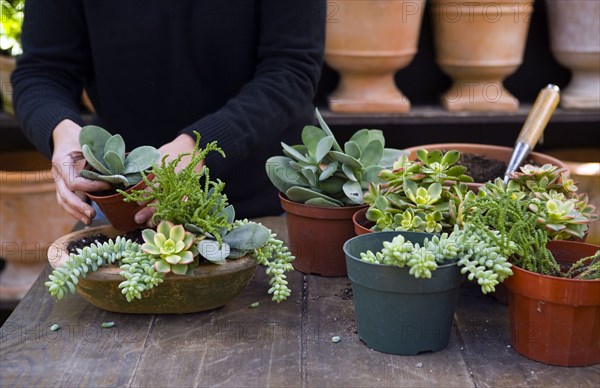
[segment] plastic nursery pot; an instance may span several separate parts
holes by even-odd
[[[85,192],[86,196],[97,204],[113,227],[122,232],[125,232],[137,229],[142,226],[135,222],[134,217],[137,212],[142,209],[145,205],[141,205],[135,202],[125,202],[122,194],[118,193],[107,195],[100,195],[100,193],[89,193]],[[147,186],[143,180],[138,183],[130,187],[125,191],[129,193],[133,190],[142,190]],[[154,175],[150,174],[146,177],[152,181]]]
[[[600,363],[600,279],[592,280],[580,280],[541,275],[513,266],[513,275],[504,281],[508,289],[508,299],[510,323],[511,343],[516,351],[527,358],[547,364],[563,366],[585,366]],[[547,245],[560,265],[569,265],[581,258],[593,255],[600,247],[595,245],[573,241],[552,241]]]
[[[367,233],[371,233],[374,231],[370,229],[374,224],[374,223],[366,218],[366,212],[368,211],[368,207],[357,211],[353,214],[352,220],[354,225],[355,235],[362,235]]]
[[[344,245],[349,278],[352,284],[354,305],[359,338],[369,347],[382,352],[403,355],[414,355],[424,352],[442,350],[448,345],[460,286],[463,278],[456,263],[439,266],[432,274],[431,279],[418,279],[409,274],[408,268],[368,263],[360,260],[360,253],[369,250],[374,252],[380,250],[384,241],[390,241],[400,233],[409,241],[422,244],[424,238],[433,236],[432,234],[416,232],[374,232],[355,237],[347,241]]]
[[[368,205],[340,207],[320,207],[307,205],[290,201],[280,193],[279,197],[283,208],[287,213],[286,218],[290,250],[296,258],[292,263],[295,269],[306,274],[314,274],[324,276],[346,276],[347,272],[343,249],[343,244],[350,238],[355,236],[352,220],[352,216],[359,209],[364,208]]]
[[[104,310],[121,313],[152,314],[192,313],[209,310],[220,307],[230,302],[234,298],[247,286],[257,267],[257,261],[249,255],[236,260],[228,260],[226,264],[218,265],[210,263],[201,263],[194,271],[192,275],[179,276],[171,273],[166,275],[163,282],[145,293],[142,299],[138,299],[128,302],[118,286],[124,279],[120,274],[120,268],[116,266],[101,267],[84,278],[80,278],[76,288],[77,293],[94,306]],[[100,234],[113,238],[121,234],[115,228],[109,225],[105,225],[86,229],[65,235],[54,242],[48,252],[48,259],[52,267],[56,268],[68,259],[68,253],[67,249],[69,242]]]
[[[410,151],[409,160],[417,160],[416,152],[420,149],[424,149],[428,151],[437,150],[457,150],[462,154],[471,154],[500,161],[506,164],[509,162],[513,149],[509,147],[471,143],[440,143],[423,145],[406,148],[405,151]],[[568,166],[560,160],[549,155],[537,152],[531,152],[527,158],[526,163],[530,161],[538,165],[551,164],[561,168],[566,168],[568,172]],[[477,193],[480,187],[486,182],[474,182],[472,183],[466,183],[469,189]],[[503,175],[498,177],[503,178]]]

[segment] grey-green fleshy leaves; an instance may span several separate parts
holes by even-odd
[[[80,175],[87,179],[105,181],[116,187],[126,187],[138,183],[142,178],[142,172],[147,170],[160,159],[160,153],[156,148],[149,146],[142,146],[135,149],[126,155],[126,149],[124,139],[119,135],[112,135],[101,127],[91,125],[82,127],[79,138],[83,154],[90,169],[81,170]]]
[[[284,156],[275,156],[268,159],[266,165],[267,174],[275,187],[292,201],[317,206],[334,207],[363,204],[363,193],[368,187],[369,182],[379,182],[378,174],[380,170],[391,167],[393,162],[405,152],[395,149],[386,149],[383,134],[380,130],[364,129],[358,131],[341,147],[317,109],[316,114],[320,127],[308,125],[302,131],[302,144],[292,146],[282,143]]]

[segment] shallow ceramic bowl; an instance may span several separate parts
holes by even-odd
[[[144,293],[142,299],[128,302],[117,286],[125,279],[119,275],[120,269],[116,267],[104,267],[95,272],[89,274],[86,278],[80,279],[76,289],[81,296],[96,307],[109,311],[123,313],[159,314],[199,312],[220,307],[228,303],[246,287],[256,270],[257,262],[253,257],[248,255],[236,260],[228,260],[226,264],[220,265],[208,263],[203,263],[197,267],[192,275],[181,276],[170,273],[165,276],[163,283]],[[54,242],[49,249],[48,254],[49,261],[53,268],[58,267],[68,259],[67,247],[69,242],[97,234],[103,234],[111,238],[118,236],[119,232],[109,225],[88,228],[65,235]]]

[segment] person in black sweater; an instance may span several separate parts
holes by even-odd
[[[226,192],[240,219],[281,213],[275,189],[266,176],[264,163],[268,157],[280,153],[280,141],[297,143],[303,126],[313,121],[313,103],[323,59],[325,24],[325,0],[55,0],[27,0],[22,35],[23,53],[12,76],[16,114],[27,137],[43,153],[52,159],[57,176],[57,199],[69,213],[88,225],[95,216],[93,208],[79,197],[76,192],[101,190],[104,184],[83,179],[77,174],[84,164],[77,136],[83,123],[80,113],[80,98],[84,87],[95,107],[95,124],[122,135],[127,145],[132,148],[145,144],[157,146],[163,154],[175,155],[191,151],[195,140],[193,131],[198,131],[203,145],[215,139],[227,155],[225,159],[213,152],[205,161],[213,177],[226,181]],[[138,213],[135,220],[142,224],[151,216],[147,211]]]

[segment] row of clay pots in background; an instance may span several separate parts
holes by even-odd
[[[522,62],[534,0],[480,0],[474,1],[430,0],[437,62],[441,69],[453,79],[453,86],[442,96],[441,103],[448,111],[516,111],[520,102],[503,86],[503,80],[516,71]],[[410,101],[395,85],[394,74],[407,66],[415,56],[425,7],[425,0],[344,0],[336,1],[331,20],[327,24],[325,61],[341,75],[339,85],[329,99],[330,110],[340,112],[407,112],[410,108]],[[573,72],[572,83],[566,88],[562,106],[566,108],[600,108],[600,3],[596,0],[547,0],[551,49],[558,61]]]

